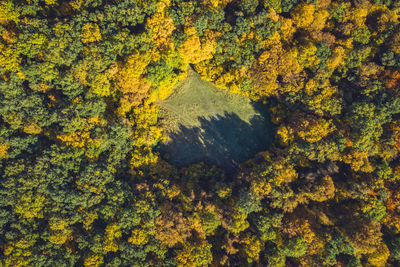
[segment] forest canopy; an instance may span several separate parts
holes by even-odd
[[[30,0],[0,0],[0,266],[398,266],[400,261],[400,2],[394,0]],[[160,106],[187,76],[190,69],[217,88],[268,105],[275,136],[266,149],[239,165],[234,173],[204,162],[173,165],[164,160],[156,148],[167,138],[162,124]],[[259,138],[271,139],[270,132],[259,130]]]

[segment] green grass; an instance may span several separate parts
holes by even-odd
[[[247,159],[262,150],[266,149],[272,138],[272,127],[268,119],[265,106],[253,103],[250,99],[215,87],[210,83],[202,80],[200,76],[192,70],[189,70],[188,76],[174,91],[167,99],[159,103],[160,111],[160,125],[169,138],[160,147],[161,154],[174,165],[182,166],[204,160],[210,163],[226,168],[233,168],[237,163]]]
[[[181,125],[188,127],[200,127],[199,117],[211,118],[217,115],[221,115],[226,112],[235,114],[245,122],[249,123],[252,116],[259,114],[254,108],[251,102],[248,98],[217,88],[209,82],[202,80],[199,75],[190,69],[188,76],[174,91],[166,100],[158,103],[161,111],[162,125],[168,132],[176,130],[176,126]]]

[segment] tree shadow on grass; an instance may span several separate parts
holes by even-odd
[[[195,163],[203,161],[208,164],[217,166],[229,171],[235,171],[238,164],[251,158],[257,153],[267,149],[273,138],[273,127],[270,121],[264,105],[258,104],[254,104],[254,108],[259,111],[260,115],[255,115],[250,119],[250,123],[245,122],[235,114],[226,112],[222,115],[218,115],[211,118],[199,117],[200,127],[188,128],[180,124],[179,131],[169,134],[170,140],[166,143],[160,144],[158,149],[165,160],[170,163],[178,167],[183,167]]]

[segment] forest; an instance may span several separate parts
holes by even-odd
[[[262,266],[272,267],[297,266],[400,266],[400,1],[396,0],[0,0],[0,266]],[[219,90],[267,106],[271,123],[270,128],[257,131],[257,137],[247,136],[270,142],[267,147],[243,161],[234,149],[228,152],[240,160],[234,171],[208,162],[172,163],[160,153],[159,147],[167,138],[161,107],[172,102],[170,96],[190,75],[191,71]],[[235,123],[240,117],[228,113],[225,124]],[[211,129],[217,121],[199,121]],[[182,126],[182,134],[195,130]]]

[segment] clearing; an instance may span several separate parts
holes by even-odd
[[[182,167],[197,162],[204,161],[209,164],[216,165],[227,170],[234,170],[238,164],[252,157],[257,153],[266,149],[273,139],[273,127],[269,119],[266,106],[259,103],[255,103],[243,96],[234,94],[216,87],[210,83],[201,79],[199,75],[192,70],[189,70],[188,76],[174,91],[167,99],[159,103],[160,111],[160,125],[168,136],[167,140],[159,145],[158,149],[165,160],[178,167]]]

